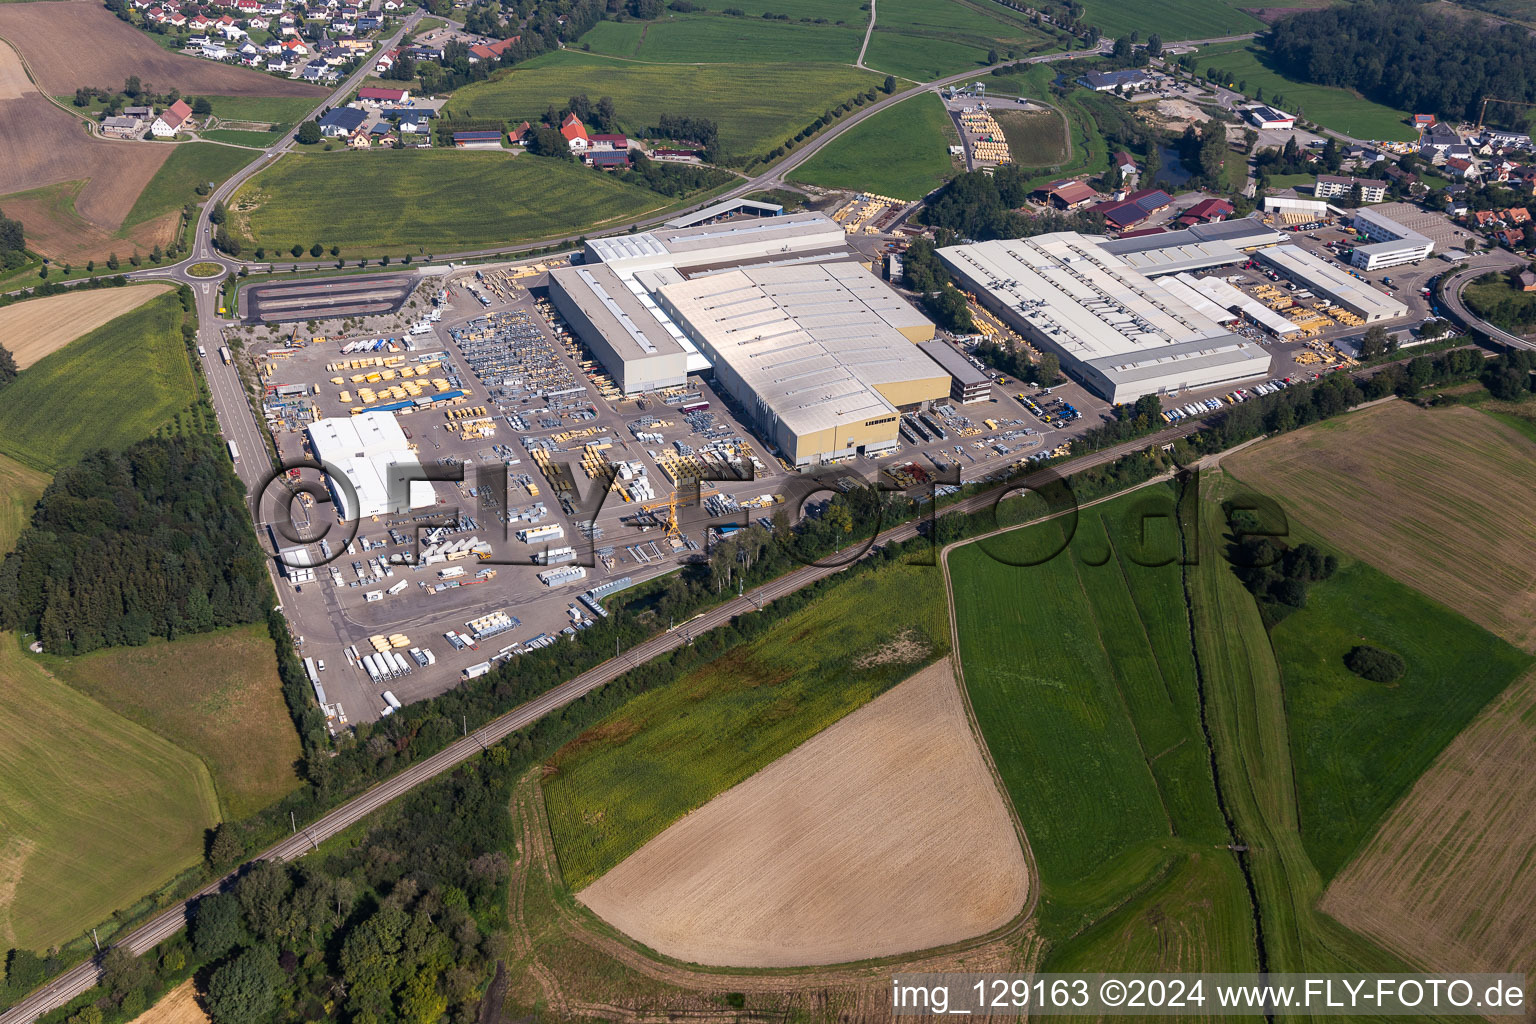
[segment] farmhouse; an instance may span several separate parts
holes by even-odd
[[[175,136],[191,115],[191,107],[183,100],[178,100],[161,113],[151,126],[152,134],[157,137],[167,138]]]
[[[102,134],[115,138],[130,139],[141,137],[144,128],[142,120],[137,117],[117,116],[104,119],[102,123]]]
[[[590,140],[584,124],[573,112],[567,115],[561,124],[560,129],[561,134],[566,140],[571,152],[583,151],[590,147]]]
[[[1265,376],[1269,369],[1269,353],[1171,291],[1161,288],[1103,245],[1102,238],[1062,231],[1018,240],[996,240],[939,249],[939,256],[979,300],[1035,345],[1058,355],[1064,368],[1097,393],[1115,403],[1129,403],[1142,395],[1231,384]]]
[[[512,144],[518,146],[526,146],[531,126],[526,120],[513,129],[508,134],[508,141]]]
[[[364,110],[348,107],[333,108],[317,120],[323,136],[333,138],[353,133],[365,122],[367,115]]]

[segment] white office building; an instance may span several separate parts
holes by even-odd
[[[1395,266],[1423,259],[1431,255],[1435,246],[1432,239],[1398,222],[1382,212],[1368,207],[1355,210],[1354,227],[1372,241],[1355,248],[1351,261],[1358,269],[1373,270]]]
[[[1182,289],[1161,288],[1142,272],[1102,246],[1100,238],[1070,231],[1014,240],[998,240],[943,248],[938,254],[969,291],[1033,344],[1057,354],[1064,369],[1097,393],[1115,403],[1128,403],[1145,394],[1229,385],[1266,376],[1271,362],[1267,351],[1224,326],[1208,305],[1193,302]]]
[[[400,514],[434,505],[437,501],[431,483],[421,479],[422,468],[405,435],[392,413],[372,411],[353,416],[321,419],[309,425],[307,432],[315,458],[326,467],[328,486],[342,521],[383,515]]]

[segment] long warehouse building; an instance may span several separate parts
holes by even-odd
[[[1409,313],[1406,305],[1378,291],[1373,287],[1294,244],[1288,244],[1261,250],[1257,256],[1282,275],[1341,306],[1368,322],[1401,318]]]
[[[746,410],[749,419],[789,464],[801,467],[836,458],[887,451],[899,444],[900,412],[949,397],[950,376],[915,344],[933,337],[933,324],[857,264],[838,262],[732,269],[665,284],[656,292],[659,305],[713,364],[716,381]]]
[[[940,258],[983,303],[1034,344],[1058,355],[1064,368],[1091,389],[1114,403],[1128,403],[1143,395],[1227,385],[1268,375],[1270,355],[1260,346],[1227,329],[1209,313],[1181,297],[1181,292],[1160,288],[1143,273],[1103,247],[1099,238],[1070,231],[1013,240],[996,240],[939,249]]]

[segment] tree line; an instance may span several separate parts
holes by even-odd
[[[262,560],[246,516],[242,492],[215,437],[151,438],[120,452],[96,450],[60,472],[42,496],[16,546],[0,565],[0,620],[5,628],[34,633],[51,654],[80,654],[106,646],[133,645],[262,620],[271,597]]]
[[[1536,102],[1536,51],[1531,46],[1527,27],[1439,13],[1431,5],[1398,0],[1347,5],[1298,13],[1277,23],[1266,36],[1266,46],[1275,64],[1287,74],[1311,82],[1357,90],[1372,100],[1403,109],[1454,118],[1477,118],[1483,97]]]
[[[24,266],[28,258],[25,247],[25,234],[23,224],[19,219],[9,218],[0,209],[0,270],[13,270]]]

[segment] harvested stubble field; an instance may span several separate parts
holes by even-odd
[[[943,659],[848,716],[749,779],[686,816],[581,893],[579,900],[608,922],[649,947],[678,960],[719,966],[780,967],[848,962],[946,945],[990,932],[1020,913],[1028,893],[1028,867],[1008,810],[971,732],[949,659]]]
[[[1516,431],[1472,409],[1423,410],[1403,402],[1393,402],[1262,442],[1224,461],[1229,472],[1244,483],[1276,499],[1308,529],[1528,651],[1536,651],[1536,550],[1529,541],[1536,533],[1536,478],[1529,470],[1536,458],[1536,445]]]
[[[995,110],[994,115],[1006,138],[1014,162],[1024,167],[1043,167],[1061,165],[1071,156],[1067,122],[1064,115],[1055,109],[1025,111],[1015,110]]]
[[[1536,845],[1536,770],[1536,677],[1534,673],[1511,688],[1453,741],[1386,820],[1381,829],[1326,891],[1320,908],[1350,928],[1370,936],[1415,963],[1432,970],[1536,971],[1536,870],[1529,853]]]
[[[171,289],[169,284],[157,283],[144,286],[108,289],[81,290],[15,304],[0,309],[0,335],[15,358],[19,368],[24,369],[79,337],[134,309],[150,299]]]
[[[151,1008],[133,1019],[129,1024],[209,1024],[209,1017],[197,1001],[194,981],[190,978],[166,994]]]
[[[44,90],[54,96],[70,94],[80,87],[118,88],[130,76],[137,75],[146,87],[162,93],[176,87],[185,95],[313,97],[318,101],[325,89],[242,68],[169,52],[156,44],[149,36],[120,20],[96,0],[41,0],[37,2],[0,4],[0,34],[20,51]]]
[[[0,42],[0,138],[6,139],[4,160],[0,158],[0,204],[8,215],[22,220],[30,249],[51,257],[106,254],[106,247],[120,228],[138,196],[170,154],[171,146],[148,143],[112,142],[91,137],[81,122],[53,104],[28,78],[15,51]],[[46,3],[0,6],[0,15],[16,7],[56,5]],[[125,250],[132,242],[117,242]]]

